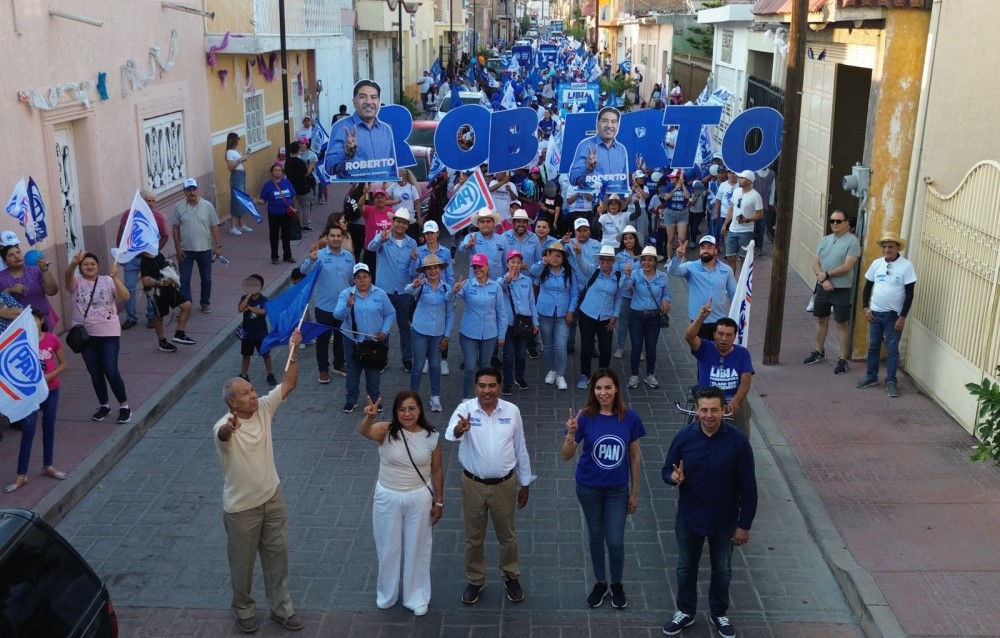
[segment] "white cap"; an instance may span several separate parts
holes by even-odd
[[[393,219],[401,219],[405,220],[409,223],[412,223],[412,219],[408,210],[404,208],[396,209],[393,215]]]
[[[590,227],[588,220],[584,218],[578,218],[574,223],[574,230],[578,229],[582,227]]]
[[[615,249],[609,245],[605,245],[600,248],[598,255],[599,258],[606,257],[615,258],[616,256]]]
[[[192,178],[186,178],[183,183],[183,187],[185,190],[189,188],[198,188],[198,184],[196,180]]]
[[[705,235],[700,238],[698,242],[699,246],[702,244],[707,243],[714,245],[717,245],[717,242],[714,236],[710,235]]]
[[[659,171],[657,171],[652,174],[651,179],[654,182],[658,182],[662,179],[663,175],[663,173]]]
[[[422,233],[433,232],[439,232],[438,224],[434,221],[427,221],[423,226]]]
[[[0,246],[15,246],[19,245],[19,239],[17,235],[12,231],[3,231],[0,235]]]
[[[755,173],[749,170],[745,170],[739,173],[738,172],[738,177],[746,179],[753,182],[755,178]]]
[[[366,272],[370,274],[370,270],[367,264],[362,262],[356,264],[353,268],[352,274],[356,274],[360,271]]]
[[[641,170],[637,170],[632,174],[633,179],[645,178],[645,173]]]

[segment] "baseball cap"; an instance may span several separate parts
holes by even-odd
[[[439,232],[438,224],[434,221],[428,221],[424,224],[422,233],[433,232]]]
[[[185,190],[191,188],[199,188],[196,180],[192,178],[186,178],[183,183],[183,187]]]
[[[352,274],[356,275],[360,271],[366,272],[370,274],[370,269],[366,263],[361,262],[356,264],[353,268]]]
[[[707,243],[714,245],[718,245],[717,244],[715,237],[711,235],[703,235],[699,241],[699,245]]]
[[[535,166],[530,169],[530,173],[540,173],[540,171],[539,167]]]
[[[393,215],[393,219],[403,219],[409,223],[413,223],[409,212],[406,208],[400,208],[395,210]]]
[[[737,174],[740,177],[754,182],[755,177],[755,173],[749,170],[745,170]]]
[[[578,218],[574,223],[574,230],[578,229],[582,227],[590,227],[589,222],[584,218]]]
[[[470,261],[470,266],[488,266],[488,258],[485,254],[479,253],[474,255],[473,255]]]
[[[383,189],[379,188],[372,191],[372,195],[374,196],[380,194],[385,195],[386,193],[387,192]]]
[[[15,246],[19,245],[19,240],[16,234],[12,231],[3,231],[0,235],[0,246]]]
[[[633,179],[645,178],[646,177],[644,172],[640,170],[636,170],[632,175]]]
[[[509,206],[511,207],[516,206],[519,208],[523,208],[523,207],[522,203],[518,200],[514,200],[510,202]]]
[[[661,180],[663,176],[663,172],[657,171],[652,174],[651,179],[653,182],[657,182]]]
[[[509,260],[515,257],[522,258],[523,260],[523,256],[521,252],[515,249],[509,250],[506,256],[506,259]]]
[[[302,136],[298,138],[298,142],[307,144],[308,145],[310,141],[308,137],[304,136]]]

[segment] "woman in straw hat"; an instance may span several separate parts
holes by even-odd
[[[670,292],[667,274],[656,269],[658,257],[655,247],[647,246],[642,251],[640,258],[641,269],[636,271],[627,263],[625,268],[626,284],[632,288],[633,293],[629,323],[629,329],[631,337],[630,376],[627,382],[628,388],[637,388],[639,381],[639,370],[640,356],[644,348],[646,357],[646,373],[644,381],[650,388],[657,388],[659,383],[655,376],[656,352],[661,326],[661,315],[670,312]]]
[[[568,388],[564,376],[567,360],[567,347],[569,328],[573,321],[573,314],[576,309],[578,293],[578,283],[568,259],[568,254],[564,245],[560,242],[555,242],[543,251],[542,262],[532,268],[532,275],[538,277],[539,289],[536,305],[543,344],[543,352],[548,371],[545,377],[545,384],[555,384],[560,391]]]
[[[437,255],[429,254],[417,269],[418,277],[403,289],[415,298],[411,323],[411,345],[413,356],[410,385],[413,392],[419,392],[423,367],[427,361],[431,387],[430,408],[431,412],[440,412],[442,408],[440,399],[441,389],[441,354],[447,346],[454,321],[454,302],[447,299],[449,287],[442,277],[442,271],[445,265]]]

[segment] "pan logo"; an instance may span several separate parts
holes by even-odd
[[[23,329],[19,329],[8,340],[0,352],[0,375],[3,379],[0,383],[0,389],[16,399],[21,399],[34,394],[42,375],[40,364],[37,353],[33,350],[27,339],[27,334]]]
[[[613,469],[619,466],[627,456],[627,451],[624,441],[619,437],[612,435],[604,435],[595,441],[592,451],[592,455],[595,462],[602,468],[608,470]]]
[[[444,213],[444,221],[448,228],[458,230],[469,224],[471,216],[478,210],[490,204],[483,195],[482,189],[474,178],[469,178],[454,195]]]

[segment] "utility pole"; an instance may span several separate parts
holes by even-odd
[[[398,53],[399,75],[399,92],[396,102],[400,104],[404,94],[403,47],[403,0],[397,0],[397,5],[399,25],[398,30]]]
[[[784,119],[781,152],[781,169],[777,177],[776,191],[777,203],[770,288],[762,361],[764,365],[775,365],[779,364],[791,232],[795,181],[806,46],[807,0],[792,0],[784,111]]]
[[[291,142],[289,126],[289,103],[288,84],[287,61],[286,27],[285,16],[285,4],[284,0],[278,0],[279,14],[280,48],[281,77],[283,108],[283,122],[284,146],[287,150]]]

